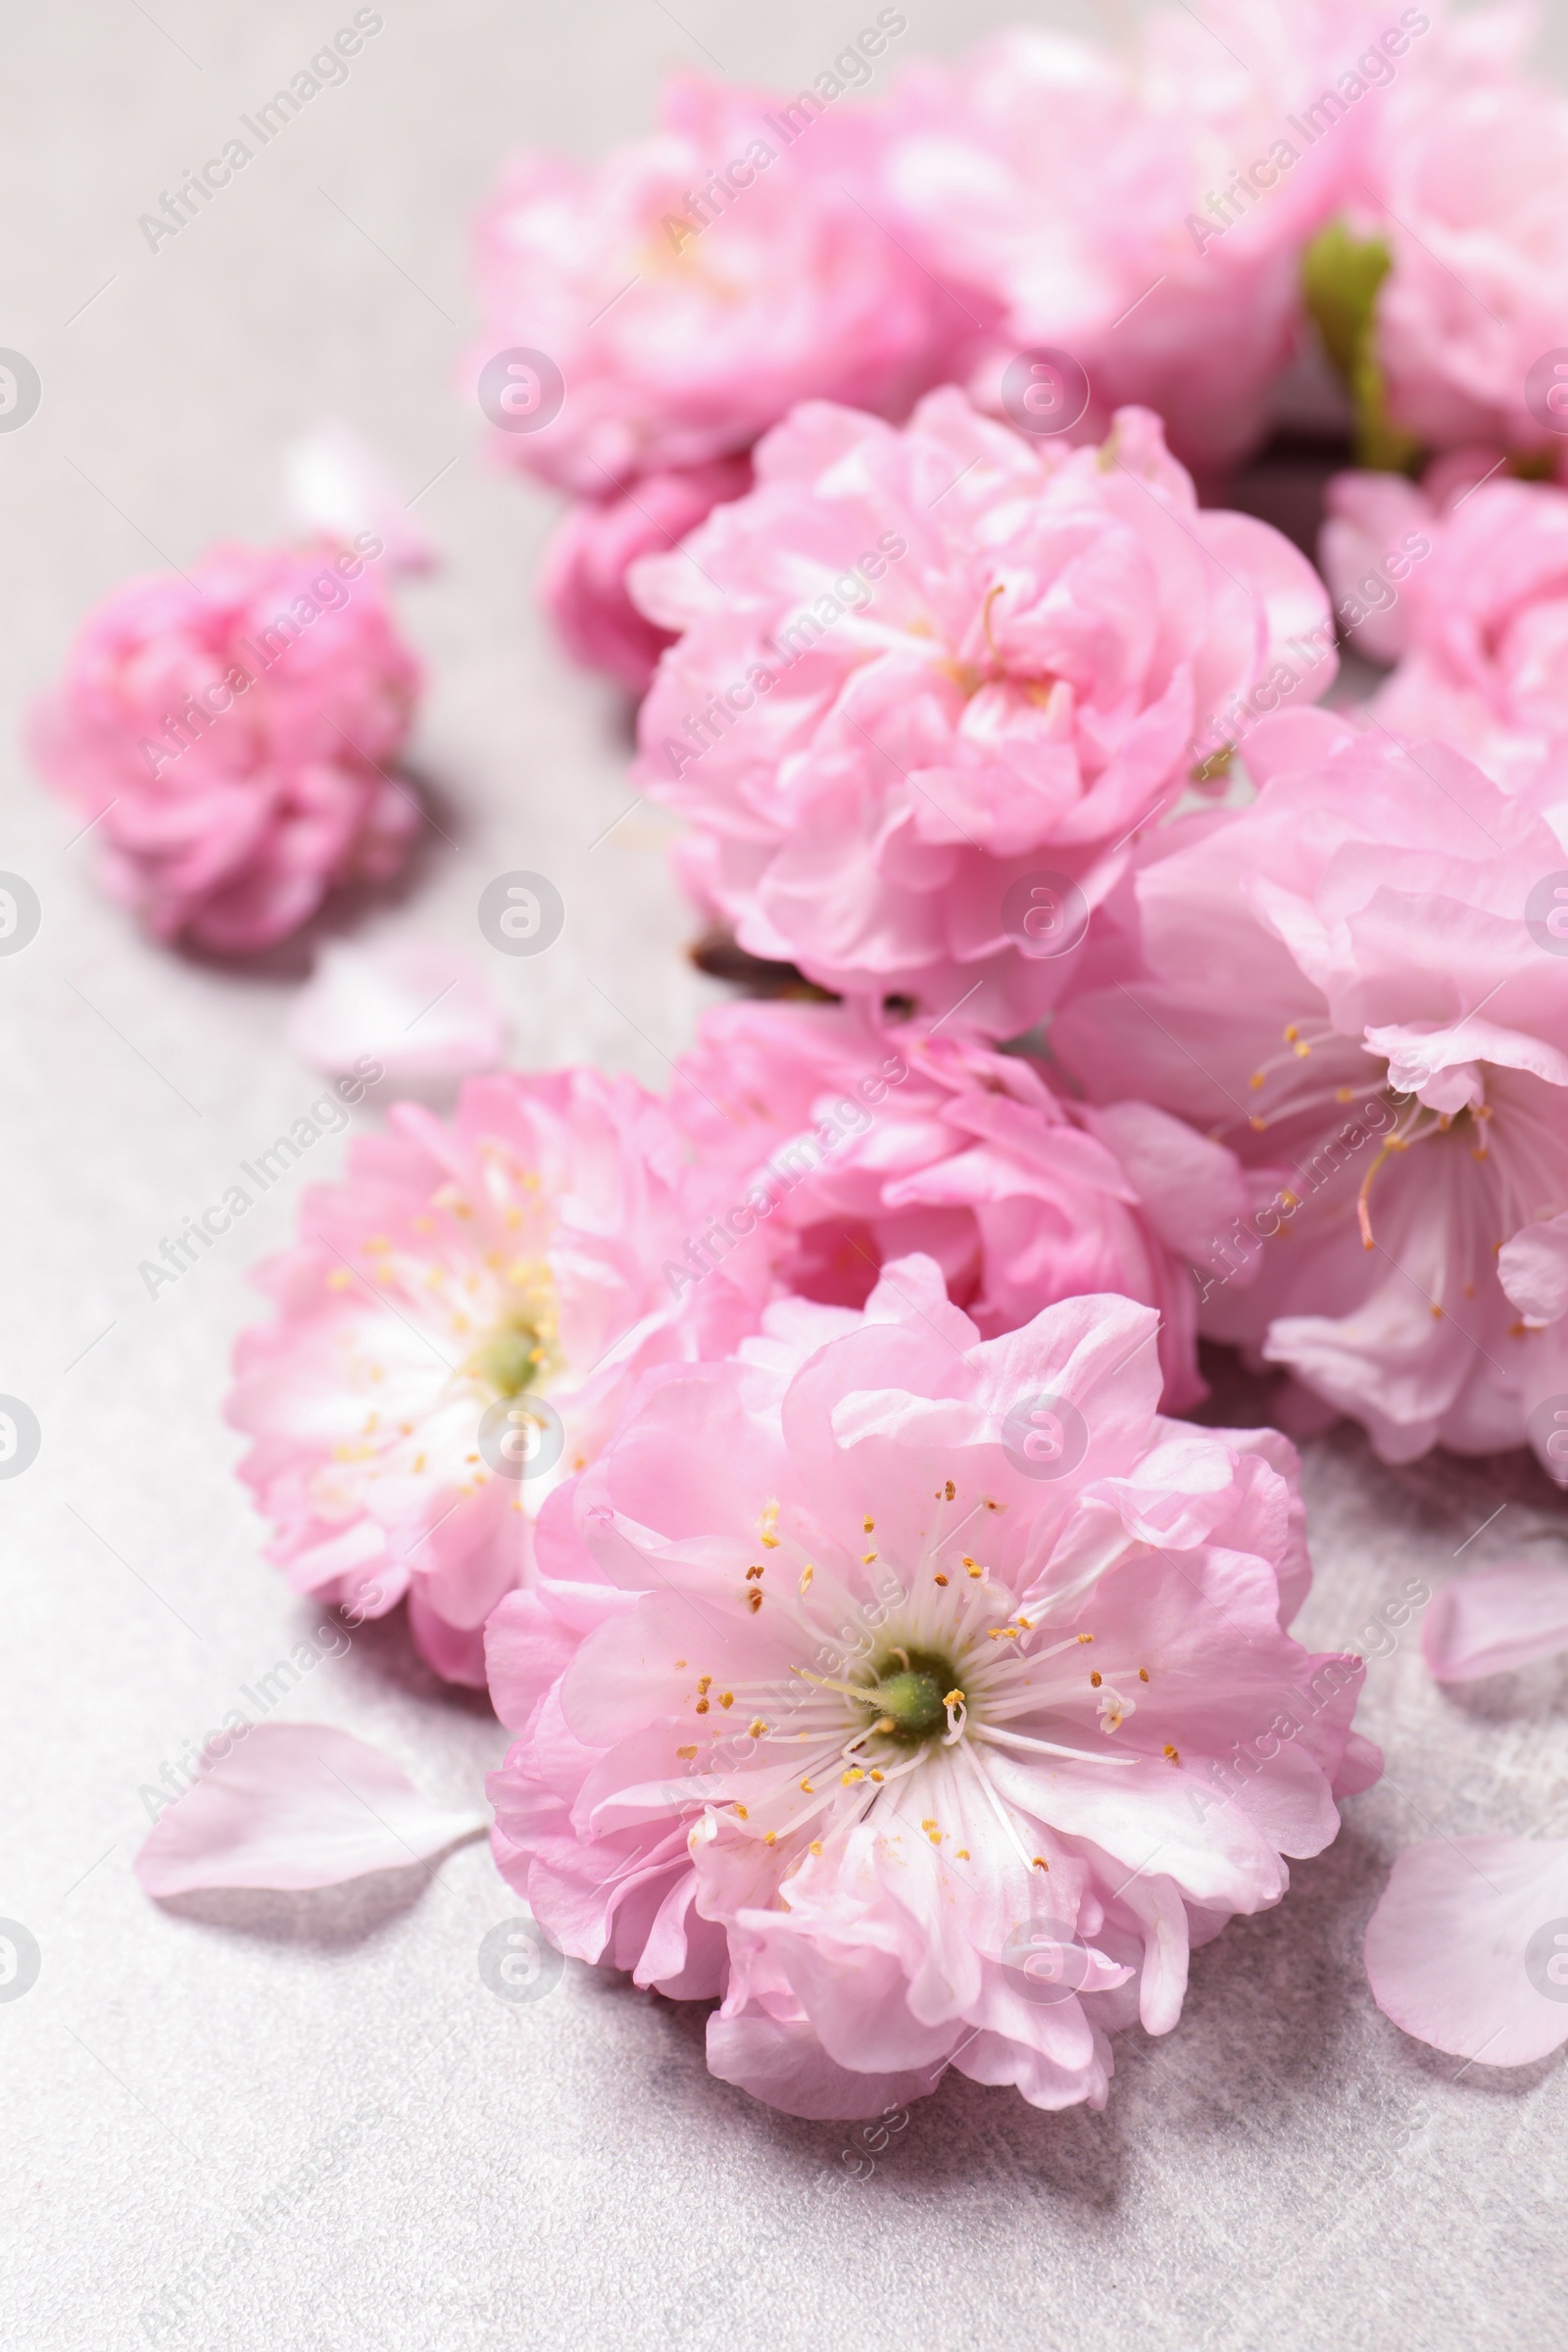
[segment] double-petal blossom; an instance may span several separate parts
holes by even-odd
[[[81,625],[59,683],[43,698],[32,724],[33,752],[46,778],[95,828],[106,884],[160,938],[229,956],[262,950],[298,928],[336,885],[390,877],[402,864],[422,819],[416,796],[391,773],[410,730],[420,678],[416,662],[399,635],[376,564],[384,550],[373,533],[355,543],[260,548],[220,543],[183,573],[134,579],[111,594]]]
[[[1250,1344],[1367,1428],[1386,1459],[1410,1460],[1438,1442],[1469,1453],[1532,1444],[1560,1484],[1568,1475],[1568,812],[1552,771],[1507,794],[1457,754],[1435,742],[1406,742],[1311,712],[1271,721],[1248,746],[1260,796],[1243,810],[1182,820],[1152,843],[1107,931],[1097,984],[1058,1018],[1052,1042],[1097,1099],[1133,1092],[1184,1116],[1278,1182],[1264,1212],[1212,1243],[1205,1320],[1212,1335]]]
[[[721,1006],[705,1015],[697,1047],[678,1065],[690,1085],[687,1124],[706,1155],[733,1166],[727,1211],[699,1244],[698,1267],[738,1249],[771,1248],[783,1290],[827,1303],[861,1307],[886,1262],[917,1250],[940,1263],[949,1296],[989,1339],[1017,1328],[1059,1299],[1110,1290],[1157,1309],[1166,1409],[1191,1407],[1206,1393],[1197,1365],[1198,1287],[1190,1266],[1205,1261],[1211,1237],[1249,1214],[1252,1196],[1236,1156],[1168,1113],[1135,1101],[1095,1107],[1054,1090],[1049,1065],[1017,1052],[999,1053],[954,1022],[934,1034],[913,1023],[885,1025],[858,1006],[784,1003]]]
[[[1271,680],[1272,701],[1309,702],[1335,674],[1328,603],[1318,576],[1283,536],[1251,516],[1200,510],[1190,476],[1167,453],[1157,416],[1124,409],[1100,448],[1037,442],[982,416],[953,388],[929,395],[905,430],[825,403],[807,403],[757,448],[753,493],[713,514],[675,555],[645,558],[630,578],[642,610],[681,638],[664,656],[640,716],[639,784],[693,825],[684,853],[692,884],[755,956],[789,961],[841,994],[909,996],[932,1022],[956,1011],[995,1036],[1018,1034],[1054,1001],[1089,918],[1136,829],[1178,798],[1227,711]]]
[[[276,1532],[270,1551],[295,1587],[364,1618],[384,1615],[407,1593],[413,1637],[425,1658],[449,1679],[483,1686],[483,1620],[525,1571],[536,1506],[554,1484],[581,1469],[612,1433],[638,1376],[652,1365],[731,1348],[754,1324],[765,1291],[765,1265],[750,1293],[726,1270],[679,1299],[660,1270],[701,1218],[700,1179],[667,1109],[629,1079],[573,1070],[468,1080],[450,1123],[413,1102],[393,1106],[387,1133],[355,1140],[345,1182],[311,1189],[302,1204],[300,1244],[257,1270],[278,1315],[240,1340],[228,1417],[256,1441],[240,1469]]]
[[[1309,1655],[1285,1631],[1309,1583],[1293,1448],[1274,1432],[1206,1432],[1161,1418],[1153,1312],[1111,1296],[1070,1300],[991,1342],[947,1299],[937,1266],[917,1255],[888,1268],[863,1313],[788,1301],[733,1361],[656,1373],[595,1469],[552,1496],[539,1528],[538,1580],[504,1602],[488,1629],[492,1693],[518,1740],[492,1783],[500,1865],[561,1947],[681,1996],[723,1996],[708,2030],[712,2071],[794,2114],[859,2117],[928,2089],[949,2066],[1051,2107],[1106,2098],[1112,2029],[1135,2020],[1163,2033],[1180,2015],[1190,1945],[1286,1891],[1286,1856],[1319,1852],[1339,1826],[1334,1797],[1375,1777],[1377,1753],[1349,1730],[1361,1662]]]

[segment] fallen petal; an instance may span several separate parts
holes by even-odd
[[[1365,1933],[1364,1961],[1376,2004],[1403,2031],[1442,2050],[1487,2066],[1518,2066],[1540,2059],[1568,2039],[1568,1840],[1477,1837],[1421,1842],[1400,1855]]]
[[[406,938],[371,948],[338,945],[326,948],[296,1004],[288,1026],[290,1045],[312,1067],[333,1074],[349,1072],[365,1057],[377,1061],[394,1082],[455,1078],[494,1067],[505,1057],[507,1024],[481,974],[467,959],[441,946]]]
[[[382,558],[392,571],[427,571],[439,562],[434,542],[409,517],[408,507],[378,455],[346,424],[332,418],[287,446],[283,454],[283,503],[291,524],[351,546],[359,535],[368,534],[381,542]]]
[[[454,1811],[426,1800],[392,1760],[352,1735],[318,1724],[252,1725],[223,1759],[212,1761],[202,1777],[162,1814],[135,1858],[134,1869],[145,1891],[158,1898],[213,1887],[298,1889],[332,1886],[364,1874],[422,1861],[489,1826],[479,1814]]]
[[[1434,1677],[1442,1683],[1469,1682],[1491,1674],[1512,1671],[1568,1647],[1568,1570],[1548,1563],[1515,1561],[1485,1567],[1458,1578],[1437,1592],[1423,1629],[1422,1649]]]

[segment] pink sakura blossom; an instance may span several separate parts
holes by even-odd
[[[884,168],[889,203],[924,260],[959,293],[972,327],[954,368],[987,410],[1018,414],[1007,368],[1032,348],[1064,350],[1086,374],[1090,400],[1081,437],[1102,437],[1116,408],[1134,403],[1161,414],[1173,450],[1198,471],[1221,473],[1262,437],[1271,391],[1300,337],[1299,256],[1309,237],[1338,201],[1355,152],[1349,138],[1292,137],[1286,119],[1334,67],[1350,66],[1365,19],[1345,8],[1220,3],[1198,23],[1172,9],[1154,18],[1132,55],[1054,31],[1014,28],[950,65],[923,61],[904,74],[890,105]]]
[[[602,670],[635,697],[645,693],[662,650],[673,641],[672,633],[650,621],[632,603],[626,583],[627,569],[641,557],[673,549],[719,504],[742,495],[752,484],[750,462],[742,455],[682,471],[656,472],[640,477],[634,486],[600,503],[581,502],[568,509],[549,543],[539,580],[539,596],[569,655],[584,665]]]
[[[64,677],[35,714],[32,748],[46,778],[96,827],[107,884],[159,938],[234,956],[266,948],[305,923],[333,886],[394,874],[421,821],[415,797],[388,773],[408,736],[419,682],[418,664],[397,632],[375,563],[382,543],[367,532],[350,546],[214,547],[187,575],[151,575],[119,588],[88,617],[70,653]]]
[[[952,388],[929,395],[905,430],[828,404],[807,404],[758,447],[756,490],[712,514],[676,556],[649,557],[633,569],[633,597],[654,620],[684,633],[663,659],[641,713],[638,780],[649,795],[691,820],[687,874],[753,955],[794,962],[812,979],[845,995],[907,994],[932,1021],[956,1011],[993,1036],[1022,1032],[1056,997],[1091,907],[1106,893],[1133,831],[1185,789],[1196,741],[1235,700],[1261,688],[1296,638],[1309,650],[1287,687],[1308,700],[1333,678],[1332,629],[1322,583],[1284,537],[1250,516],[1200,511],[1189,475],[1167,455],[1156,416],[1123,410],[1102,449],[1035,442],[983,417]]]
[[[1400,1854],[1366,1931],[1363,1954],[1377,2005],[1403,2031],[1435,2047],[1486,2066],[1523,2066],[1546,2056],[1568,2037],[1568,1839],[1481,1836],[1424,1841]]]
[[[263,1265],[256,1279],[277,1303],[276,1320],[240,1340],[228,1417],[256,1442],[240,1470],[276,1532],[270,1550],[296,1589],[369,1618],[387,1613],[407,1592],[412,1630],[420,1652],[447,1678],[481,1686],[483,1619],[525,1571],[535,1506],[554,1481],[581,1468],[611,1434],[633,1382],[648,1366],[728,1348],[754,1324],[767,1278],[760,1267],[756,1299],[722,1272],[678,1304],[659,1268],[700,1219],[700,1201],[679,1132],[663,1105],[629,1080],[579,1070],[468,1080],[450,1125],[412,1102],[393,1106],[388,1133],[354,1141],[346,1182],[311,1189],[302,1206],[300,1246]]]
[[[1435,28],[1420,41],[1385,103],[1376,138],[1366,149],[1349,209],[1353,228],[1387,245],[1393,265],[1376,297],[1374,349],[1393,421],[1435,450],[1483,441],[1562,458],[1562,376],[1540,365],[1564,346],[1568,309],[1568,99],[1523,68],[1520,54],[1530,22],[1525,10],[1497,7],[1446,18],[1433,2]]]
[[[514,159],[478,226],[476,258],[485,339],[475,355],[475,372],[504,348],[542,351],[564,382],[559,413],[534,430],[496,432],[495,455],[583,498],[604,500],[651,473],[672,473],[742,454],[800,400],[824,396],[898,415],[937,372],[941,291],[868,211],[878,126],[872,114],[835,115],[818,99],[799,103],[687,76],[667,85],[658,131],[592,166],[536,153]]]
[[[1378,621],[1357,641],[1363,651],[1398,663],[1369,706],[1379,722],[1401,733],[1429,735],[1464,752],[1504,788],[1568,758],[1568,489],[1503,478],[1466,482],[1449,468],[1446,500],[1392,475],[1344,475],[1330,485],[1323,562],[1338,602],[1360,591],[1383,605]],[[1386,574],[1413,545],[1430,549],[1430,560],[1406,564],[1401,586],[1391,592]],[[1396,556],[1380,567],[1370,549],[1378,540]]]
[[[1136,1094],[1190,1120],[1278,1186],[1267,1209],[1212,1246],[1203,1328],[1286,1365],[1323,1400],[1362,1421],[1385,1459],[1408,1460],[1438,1443],[1471,1453],[1533,1443],[1555,1477],[1568,1473],[1568,852],[1561,795],[1545,777],[1507,795],[1453,751],[1354,730],[1319,711],[1268,721],[1248,747],[1260,797],[1241,811],[1184,819],[1152,842],[1108,926],[1097,980],[1053,1027],[1053,1045],[1098,1100]],[[1257,1271],[1246,1289],[1230,1278],[1244,1264]]]
[[[1250,1193],[1234,1155],[1163,1111],[1131,1101],[1100,1108],[1068,1102],[1052,1089],[1045,1066],[1019,1054],[999,1054],[955,1025],[931,1035],[908,1023],[888,1029],[856,1005],[728,1004],[705,1015],[698,1047],[679,1065],[693,1087],[692,1124],[706,1151],[733,1159],[735,1210],[688,1253],[699,1268],[718,1250],[759,1245],[725,1239],[762,1216],[784,1289],[826,1303],[862,1307],[884,1264],[917,1250],[940,1264],[949,1295],[988,1340],[1032,1321],[1042,1308],[1066,1298],[1113,1290],[1157,1310],[1166,1407],[1192,1406],[1206,1393],[1196,1364],[1198,1293],[1187,1260],[1206,1261],[1213,1236],[1249,1214]]]
[[[947,1299],[938,1266],[917,1255],[887,1268],[863,1314],[787,1300],[733,1361],[656,1374],[597,1467],[552,1496],[541,1524],[538,1583],[504,1601],[488,1631],[492,1693],[518,1740],[491,1783],[500,1866],[561,1948],[681,1997],[722,1997],[707,2040],[712,2072],[796,2115],[861,2117],[930,2089],[949,2066],[1049,2108],[1106,2099],[1113,2027],[1168,2031],[1180,2016],[1190,1945],[1284,1894],[1287,1856],[1315,1854],[1337,1834],[1336,1798],[1376,1777],[1377,1752],[1349,1730],[1361,1662],[1310,1655],[1284,1631],[1309,1584],[1292,1447],[1276,1432],[1205,1432],[1160,1418],[1154,1313],[1115,1296],[1070,1299],[992,1342]]]

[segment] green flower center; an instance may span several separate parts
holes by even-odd
[[[951,1662],[937,1654],[900,1649],[883,1661],[868,1696],[880,1710],[877,1727],[886,1737],[910,1745],[917,1744],[947,1728],[948,1695],[955,1690],[957,1679]]]
[[[516,1321],[502,1327],[470,1354],[465,1369],[491,1388],[498,1397],[514,1397],[527,1389],[537,1376],[545,1352],[533,1327]]]

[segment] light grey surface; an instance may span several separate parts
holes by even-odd
[[[381,1880],[321,1897],[144,1900],[128,1869],[146,1822],[137,1793],[314,1622],[266,1564],[220,1408],[233,1337],[257,1313],[246,1263],[286,1236],[299,1187],[284,1184],[172,1291],[146,1298],[135,1266],[318,1091],[281,1037],[294,980],[205,970],[143,946],[92,888],[90,847],[32,782],[17,748],[17,718],[91,600],[147,564],[187,562],[217,534],[272,532],[279,449],[325,409],[373,435],[442,544],[448,568],[403,601],[432,676],[417,751],[457,847],[433,837],[404,905],[364,914],[366,936],[402,924],[474,950],[473,902],[497,869],[542,867],[566,894],[569,929],[551,956],[495,969],[528,1064],[591,1056],[660,1083],[707,990],[679,954],[690,925],[665,873],[662,829],[640,810],[591,846],[628,800],[613,700],[552,655],[527,585],[549,502],[489,473],[453,375],[468,323],[463,226],[509,141],[548,137],[589,150],[645,124],[660,73],[714,55],[734,76],[799,81],[875,11],[804,0],[787,12],[677,0],[580,0],[574,13],[483,0],[384,8],[385,32],[195,224],[152,256],[134,220],[353,11],[99,0],[91,7],[5,12],[0,179],[8,232],[0,343],[27,351],[45,378],[39,416],[0,444],[7,627],[0,634],[0,866],[28,874],[45,904],[38,940],[0,966],[0,1387],[37,1409],[44,1451],[0,1496],[4,1613],[0,1902],[43,1946],[37,1985],[0,2010],[0,2340],[9,2352],[112,2352],[149,2340],[234,2352],[451,2352],[529,2345],[982,2346],[1438,2348],[1560,2343],[1562,2068],[1468,2074],[1402,2038],[1370,2004],[1357,1948],[1389,1856],[1418,1835],[1539,1823],[1568,1773],[1563,1680],[1553,1673],[1446,1700],[1426,1682],[1412,1628],[1371,1672],[1363,1725],[1388,1743],[1390,1774],[1281,1907],[1200,1953],[1183,2025],[1160,2044],[1125,2036],[1108,2114],[1054,2117],[951,2078],[867,2171],[850,2132],[781,2120],[706,2076],[700,2018],[574,1965],[548,2000],[510,2008],[479,1983],[478,1940],[514,1908],[480,1845],[453,1855],[423,1892]],[[1539,1521],[1545,1491],[1515,1463],[1379,1472],[1356,1439],[1316,1446],[1307,1466],[1319,1582],[1303,1629],[1318,1643],[1356,1643],[1369,1611],[1413,1572],[1437,1581],[1498,1501],[1509,1508],[1463,1555],[1468,1566]],[[337,1723],[388,1747],[433,1795],[464,1803],[505,1742],[480,1702],[440,1691],[392,1629],[367,1629],[279,1711]],[[950,48],[1011,12],[966,0],[906,0],[915,46]],[[180,2292],[187,2316],[151,2338],[138,2318]]]

